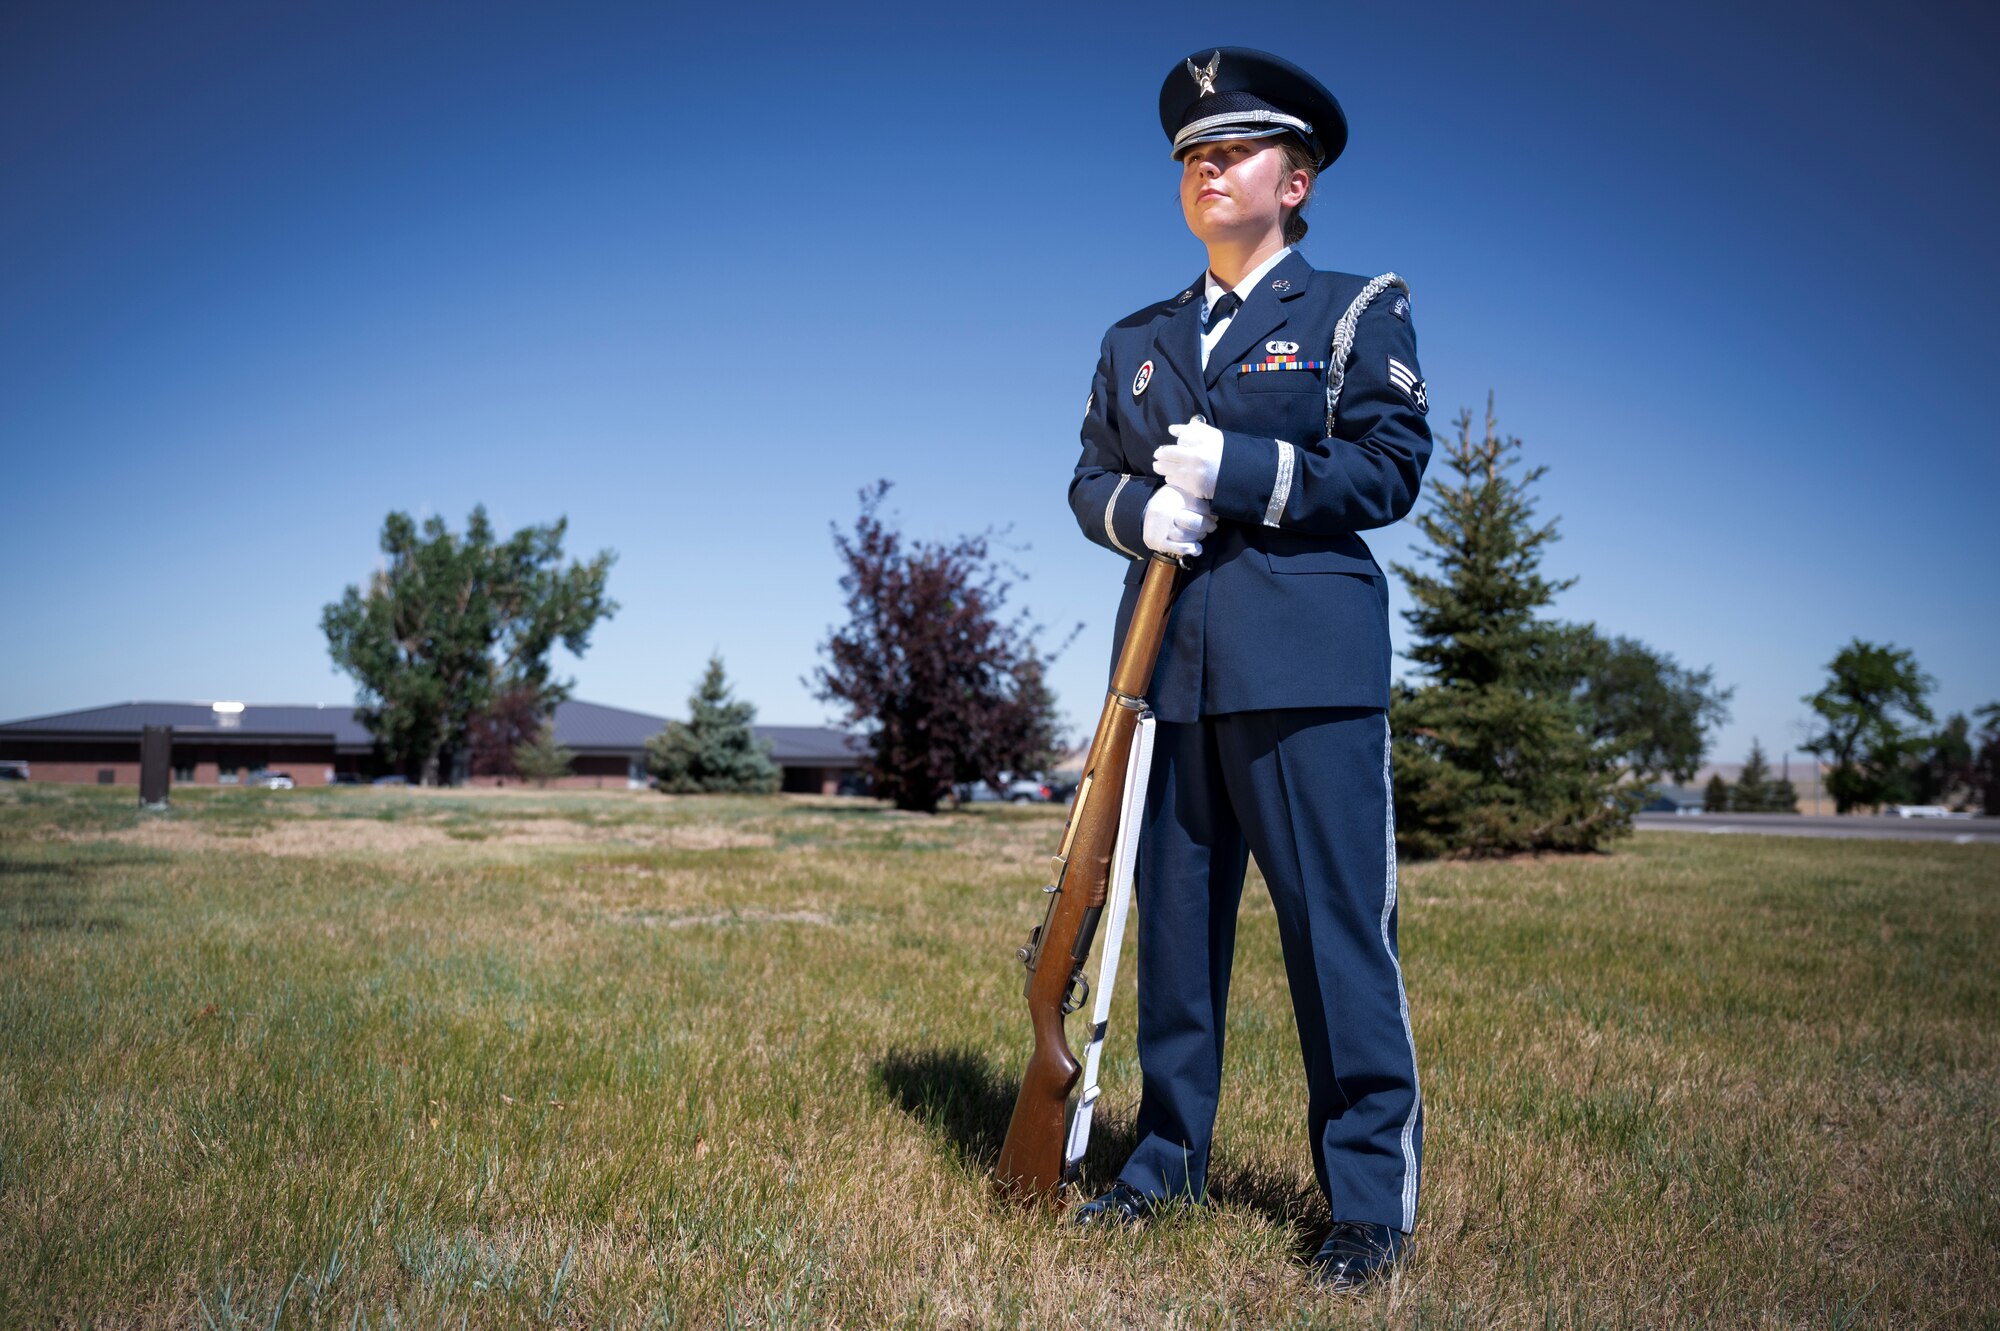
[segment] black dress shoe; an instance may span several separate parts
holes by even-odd
[[[1337,1221],[1313,1260],[1316,1281],[1338,1292],[1357,1292],[1388,1276],[1411,1245],[1408,1233],[1382,1224],[1352,1221]]]
[[[1113,1184],[1111,1188],[1089,1201],[1081,1204],[1069,1212],[1068,1222],[1079,1227],[1133,1227],[1143,1224],[1154,1216],[1162,1205],[1161,1201],[1149,1197],[1121,1180]]]

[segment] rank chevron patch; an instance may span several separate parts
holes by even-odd
[[[1388,358],[1388,375],[1392,384],[1401,391],[1424,413],[1428,410],[1427,394],[1424,382],[1407,366],[1392,356]]]

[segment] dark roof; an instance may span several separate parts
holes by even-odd
[[[670,718],[573,699],[559,704],[555,712],[556,738],[564,746],[580,752],[626,752],[643,750],[647,740],[661,731]],[[859,761],[862,741],[846,732],[830,727],[753,725],[753,734],[772,745],[773,757],[780,765],[829,766],[855,766]]]
[[[862,738],[832,727],[768,726],[753,726],[756,737],[772,742],[775,759],[782,764],[830,766],[857,765],[865,744]]]
[[[373,748],[373,738],[354,716],[354,709],[346,706],[245,704],[237,713],[219,713],[211,703],[136,701],[9,722],[0,723],[0,736],[20,738],[137,737],[145,725],[171,725],[176,733],[224,742],[266,742],[272,739],[326,739],[339,751],[366,752]]]
[[[582,751],[643,749],[647,739],[661,731],[667,723],[667,717],[574,700],[558,703],[554,716],[557,740],[563,746]]]
[[[219,713],[207,702],[131,702],[0,723],[0,739],[137,738],[145,725],[170,724],[177,734],[225,743],[315,739],[330,741],[338,752],[369,752],[374,740],[349,706],[243,704],[240,713]],[[557,742],[584,753],[636,753],[667,724],[667,717],[572,699],[559,704],[555,713]],[[755,735],[772,743],[774,759],[782,765],[853,766],[858,762],[861,740],[830,726],[753,726]]]

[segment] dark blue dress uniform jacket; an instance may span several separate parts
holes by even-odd
[[[1142,540],[1142,510],[1162,481],[1151,469],[1153,450],[1173,441],[1166,428],[1201,415],[1224,433],[1225,445],[1213,508],[1219,521],[1176,598],[1148,700],[1161,721],[1186,723],[1205,715],[1276,708],[1388,706],[1390,652],[1386,579],[1358,532],[1396,522],[1412,508],[1432,447],[1407,300],[1392,286],[1359,316],[1332,437],[1326,436],[1325,370],[1241,371],[1274,357],[1267,343],[1298,343],[1297,361],[1326,362],[1337,323],[1369,278],[1314,270],[1295,250],[1259,279],[1202,369],[1199,344],[1205,279],[1116,323],[1104,337],[1081,432],[1082,450],[1068,497],[1087,537],[1131,559],[1113,642],[1122,643],[1148,554]]]

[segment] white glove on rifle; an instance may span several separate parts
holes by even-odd
[[[1186,494],[1205,500],[1214,496],[1224,447],[1224,437],[1221,431],[1198,418],[1186,424],[1169,426],[1168,431],[1177,442],[1155,449],[1153,470]]]
[[[1217,524],[1206,500],[1191,497],[1171,484],[1161,486],[1147,503],[1143,516],[1143,541],[1153,551],[1173,556],[1198,556],[1201,552],[1200,538],[1212,532]]]

